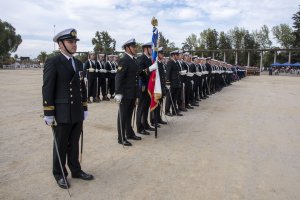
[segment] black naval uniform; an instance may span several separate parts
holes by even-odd
[[[96,97],[97,89],[97,79],[96,66],[96,62],[89,59],[85,62],[84,66],[84,70],[86,71],[88,82],[88,98],[93,97],[93,101],[95,101]],[[94,69],[94,71],[91,71],[90,73],[89,69]]]
[[[150,73],[148,69],[152,64],[152,61],[150,57],[149,58],[144,54],[139,57],[138,57],[137,61],[139,68],[140,83],[139,92],[140,94],[139,101],[137,109],[136,118],[137,132],[140,133],[145,130],[150,128],[148,121],[148,117],[149,109],[151,101],[148,91],[148,84],[150,76]]]
[[[110,98],[113,98],[115,91],[115,79],[116,73],[112,73],[111,70],[116,70],[116,67],[114,63],[109,61],[107,61],[105,67],[106,71],[107,69],[108,86],[109,91],[110,95]],[[107,92],[108,94],[108,91]]]
[[[137,77],[138,67],[137,63],[134,58],[130,57],[126,52],[123,57],[120,59],[115,79],[115,90],[116,94],[120,94],[123,95],[120,105],[121,116],[118,112],[118,118],[117,122],[118,126],[118,142],[120,143],[122,142],[121,131],[121,127],[122,127],[123,141],[126,141],[125,134],[128,140],[129,139],[136,136],[134,132],[131,125],[132,120],[132,116],[137,95]],[[120,116],[121,118],[122,126],[120,124]]]
[[[186,75],[182,75],[180,76],[185,78],[181,80],[184,80],[184,99],[185,97],[184,107],[185,109],[188,108],[190,109],[192,107],[188,104],[190,104],[190,95],[192,86],[191,81],[191,77],[189,77]],[[182,63],[183,69],[187,71],[188,72],[189,72],[189,68],[190,68],[189,64],[187,62],[183,61]]]
[[[211,90],[213,78],[212,69],[211,65],[207,62],[205,65],[206,66],[206,70],[208,71],[207,79],[208,85],[208,94],[211,94],[212,91]]]
[[[167,84],[170,83],[170,92],[167,93],[165,109],[166,114],[170,114],[170,107],[172,106],[172,115],[178,114],[178,109],[176,108],[178,97],[179,99],[180,93],[180,88],[181,84],[179,70],[180,72],[180,67],[176,61],[172,59],[170,60],[169,60],[167,64],[166,75],[166,82]],[[172,100],[173,100],[173,104],[175,105],[172,105]],[[170,95],[171,92],[171,97]]]
[[[97,92],[99,100],[100,100],[100,88],[101,90],[101,94],[102,92],[103,99],[107,96],[106,85],[106,74],[108,73],[100,72],[100,69],[105,70],[105,62],[103,61],[97,61],[97,69],[99,70],[97,74],[98,78],[98,85]]]
[[[43,83],[42,92],[43,96],[44,116],[54,116],[57,123],[57,125],[54,129],[61,160],[65,175],[69,174],[68,173],[65,167],[66,160],[72,175],[76,174],[81,172],[81,167],[78,159],[79,153],[79,140],[82,128],[84,117],[84,111],[87,111],[87,103],[86,88],[83,80],[83,76],[79,75],[83,73],[83,64],[73,56],[73,66],[70,60],[68,60],[66,56],[61,53],[54,57],[50,58],[46,61],[43,73]],[[53,146],[53,174],[56,180],[63,178],[55,148]],[[74,65],[76,72],[73,67]]]

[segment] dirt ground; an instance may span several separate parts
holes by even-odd
[[[170,125],[161,127],[156,140],[153,133],[149,136],[142,136],[142,141],[133,141],[133,147],[124,148],[117,143],[116,123],[117,105],[113,101],[89,105],[89,116],[84,125],[84,150],[82,168],[95,176],[95,180],[87,182],[68,177],[72,199],[152,199],[156,200],[193,199],[225,200],[244,199],[254,200],[271,199],[283,199],[296,200],[300,198],[300,77],[263,76],[259,77],[248,77],[213,95],[208,99],[200,102],[200,107],[185,113],[183,117],[168,118]],[[67,191],[58,187],[51,173],[52,157],[52,133],[41,117],[42,111],[41,89],[42,83],[42,70],[0,70],[1,107],[0,122],[0,199],[69,199]]]

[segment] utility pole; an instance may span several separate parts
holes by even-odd
[[[53,38],[55,35],[55,25],[53,27],[54,35]],[[55,50],[55,41],[54,43],[54,52]]]

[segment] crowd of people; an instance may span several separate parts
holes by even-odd
[[[171,52],[169,57],[165,57],[165,52],[163,48],[158,48],[158,66],[162,89],[162,97],[157,108],[159,114],[156,124],[154,118],[154,112],[150,112],[150,97],[148,91],[148,85],[151,71],[155,69],[149,69],[152,65],[151,55],[152,53],[152,43],[146,43],[142,45],[142,53],[136,54],[135,40],[133,39],[123,45],[125,51],[124,55],[130,55],[134,59],[137,70],[133,77],[122,76],[120,80],[115,80],[119,73],[125,69],[123,64],[119,64],[119,55],[108,55],[106,63],[104,60],[104,54],[97,55],[93,52],[89,53],[89,59],[85,62],[84,67],[86,75],[86,82],[88,94],[88,103],[98,103],[102,100],[107,101],[115,97],[115,89],[120,90],[121,95],[127,95],[118,88],[125,88],[127,79],[135,80],[134,84],[130,85],[131,90],[136,91],[130,111],[121,109],[121,113],[127,116],[126,118],[131,118],[136,111],[135,122],[121,124],[123,128],[123,138],[121,138],[121,130],[119,130],[119,135],[118,142],[127,146],[133,145],[126,139],[140,140],[141,138],[134,134],[131,124],[136,123],[136,132],[143,135],[149,135],[150,131],[154,131],[155,123],[158,128],[162,124],[168,123],[163,120],[162,115],[171,116],[184,116],[182,113],[199,106],[200,101],[206,99],[211,95],[219,91],[224,87],[231,85],[232,81],[239,80],[245,76],[245,70],[222,61],[209,58],[205,58],[191,55],[190,53],[177,50]],[[115,82],[120,84],[115,85]],[[130,113],[130,115],[125,114]]]
[[[245,77],[245,70],[227,63],[209,58],[199,57],[180,50],[171,51],[169,57],[165,57],[166,51],[161,47],[155,50],[157,54],[157,60],[152,62],[152,43],[145,43],[142,47],[142,54],[137,57],[137,43],[133,38],[123,44],[124,54],[121,58],[115,55],[109,55],[90,53],[88,59],[84,64],[73,56],[77,49],[77,31],[71,28],[61,31],[52,39],[59,44],[60,54],[51,58],[46,61],[43,73],[43,84],[42,91],[43,97],[44,119],[46,124],[51,126],[54,138],[53,157],[53,174],[59,187],[66,189],[70,187],[67,177],[66,163],[68,164],[72,177],[84,180],[93,180],[93,175],[83,172],[79,160],[79,140],[83,135],[82,126],[84,121],[88,116],[88,103],[97,103],[114,99],[118,104],[119,108],[117,120],[118,136],[118,143],[128,147],[133,145],[127,140],[141,140],[142,138],[135,133],[146,135],[163,125],[168,124],[163,119],[163,115],[171,117],[175,116],[182,117],[184,112],[199,106],[199,102],[206,99],[211,95],[222,90],[223,87],[229,86],[232,82]],[[161,88],[161,97],[156,107],[150,112],[151,99],[148,90],[151,74],[154,70],[159,73]],[[133,128],[134,122],[136,126],[136,132]]]

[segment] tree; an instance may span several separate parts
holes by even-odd
[[[229,30],[229,34],[232,44],[235,49],[240,49],[244,48],[243,43],[244,45],[244,37],[246,33],[246,30],[244,28],[234,27],[233,29]]]
[[[38,58],[41,63],[45,63],[46,60],[48,55],[47,54],[46,52],[40,52],[40,53],[37,58]]]
[[[218,32],[214,29],[209,29],[211,28],[204,30],[200,33],[200,46],[204,47],[206,49],[212,50],[217,49],[218,45]]]
[[[279,24],[281,25],[274,26],[272,29],[272,30],[274,37],[280,45],[284,48],[290,48],[293,44],[295,40],[295,36],[294,36],[292,28],[287,24]]]
[[[169,39],[165,38],[162,33],[163,32],[159,32],[159,40],[158,42],[160,47],[164,47],[162,48],[166,51],[164,52],[169,52],[174,50],[176,48],[174,42],[170,42]]]
[[[96,31],[95,36],[92,40],[92,44],[94,45],[94,51],[97,52],[102,52],[107,53],[114,52],[115,50],[116,44],[116,40],[111,37],[107,31],[101,31],[103,32]]]
[[[218,46],[220,50],[228,49],[232,49],[232,46],[230,38],[224,31],[221,31],[220,34],[219,39]],[[229,62],[233,62],[234,60],[234,56],[232,52],[226,52],[226,61]],[[224,56],[224,54],[222,55],[217,56],[217,57],[219,60],[223,60]]]
[[[295,39],[293,43],[293,47],[298,48],[300,48],[300,4],[299,7],[299,11],[293,15],[292,19],[294,20],[293,26],[294,30],[293,33],[295,37]]]
[[[269,38],[269,35],[270,31],[268,27],[269,26],[263,25],[260,30],[261,31],[257,31],[257,29],[253,34],[255,38],[255,40],[259,45],[262,48],[270,48],[272,44],[272,42]]]
[[[219,42],[218,45],[219,49],[232,49],[231,41],[230,40],[229,36],[224,33],[226,32],[221,31],[223,32],[220,32]]]
[[[259,45],[260,46],[255,40],[254,34],[250,34],[248,30],[245,31],[244,39],[244,43],[243,45],[245,49],[259,49]],[[259,53],[257,52],[250,52],[250,66],[252,66],[257,64],[259,59]],[[247,63],[248,59],[248,52],[244,52],[244,54],[241,59],[240,62],[244,64],[245,65],[249,63]]]
[[[20,35],[16,34],[16,30],[10,23],[3,21],[0,18],[0,56],[8,56],[9,53],[15,52],[22,41],[22,39]]]
[[[195,34],[192,34],[185,39],[185,42],[181,43],[184,45],[182,46],[187,45],[190,47],[190,50],[196,50],[199,46],[199,40]]]

